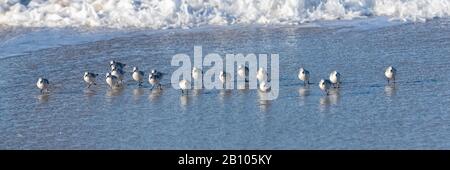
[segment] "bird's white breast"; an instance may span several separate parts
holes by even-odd
[[[36,83],[36,84],[39,89],[43,89],[46,88],[46,84],[39,82]]]
[[[219,80],[223,83],[231,81],[231,75],[228,73],[223,73],[225,74],[221,74],[219,78]]]
[[[195,70],[193,71],[192,72],[192,77],[195,79],[200,79],[201,78],[201,74],[202,74],[200,70]]]
[[[95,81],[94,78],[93,78],[89,76],[84,76],[84,81],[88,83],[94,82]]]
[[[111,75],[115,76],[120,79],[123,79],[123,73],[122,75],[119,71],[115,70],[111,72]]]
[[[265,82],[260,83],[259,87],[261,91],[265,92],[269,90],[270,88],[270,84],[269,83],[264,81]]]
[[[329,89],[330,85],[327,81],[321,81],[319,84],[319,86],[321,90],[325,90]]]
[[[189,81],[185,80],[183,80],[179,82],[179,87],[184,90],[186,89],[190,89],[190,85]]]
[[[137,71],[135,72],[133,72],[132,77],[135,81],[142,81],[143,78],[141,74]]]
[[[241,77],[245,77],[246,76],[245,69],[246,68],[241,67],[243,68],[239,68],[237,73],[239,73],[237,74]]]
[[[340,80],[340,75],[338,73],[334,72],[332,72],[329,77],[330,81],[333,83],[338,83]]]
[[[268,80],[267,79],[267,73],[263,70],[259,70],[261,71],[258,71],[257,75],[257,79],[260,81]]]
[[[306,71],[305,73],[299,72],[298,77],[300,80],[305,81],[309,79],[309,74],[306,74]]]
[[[155,78],[149,78],[149,83],[153,85],[158,83],[160,81]]]
[[[114,87],[117,83],[117,79],[112,77],[107,77],[106,80],[107,84],[112,87],[113,85]]]
[[[392,73],[391,71],[387,69],[385,72],[385,76],[390,79],[391,79],[395,76],[393,71]]]

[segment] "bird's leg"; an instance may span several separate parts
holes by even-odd
[[[153,84],[150,90],[153,90],[154,86]]]
[[[91,84],[90,82],[88,85],[88,88],[90,88]]]
[[[138,85],[140,88],[142,86],[142,82],[139,82]]]
[[[162,86],[163,85],[159,84],[159,89],[162,90]]]
[[[340,82],[337,82],[337,88],[340,88]]]
[[[303,86],[306,86],[306,81],[304,81]]]
[[[41,89],[40,91],[41,95],[43,93],[43,89]]]

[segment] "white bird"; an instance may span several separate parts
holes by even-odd
[[[394,84],[395,82],[396,71],[397,71],[394,67],[390,66],[386,68],[385,73],[384,73],[387,79],[388,83],[390,83],[390,79],[391,81],[392,79]]]
[[[334,71],[330,73],[329,79],[330,81],[333,85],[333,87],[337,87],[339,88],[341,82],[340,78],[341,80],[341,76],[339,72],[335,71]]]
[[[187,95],[189,89],[191,89],[191,83],[187,80],[183,80],[185,79],[181,80],[179,83],[179,86],[181,90],[181,92],[183,95],[185,90]]]
[[[329,94],[329,90],[331,86],[331,82],[328,80],[321,79],[319,83],[319,85],[320,89],[326,93],[327,96]]]
[[[269,82],[265,81],[262,81],[259,85],[259,89],[263,92],[265,92],[270,91],[271,87]]]
[[[112,65],[111,69],[112,67],[111,75],[116,76],[121,83],[122,83],[122,80],[123,82],[125,72],[119,67],[115,65]]]
[[[191,75],[192,73],[192,77],[195,81],[196,80],[202,79],[203,71],[200,69],[196,67],[193,67],[192,71]]]
[[[118,87],[119,85],[119,81],[118,77],[115,76],[110,73],[107,73],[106,76],[106,81],[108,85],[109,85],[111,89],[115,87]]]
[[[49,81],[47,79],[43,78],[39,78],[36,84],[36,85],[40,90],[41,93],[45,92],[43,91],[47,92],[48,91]]]
[[[99,75],[94,73],[89,72],[85,72],[83,77],[84,81],[88,84],[88,88],[90,88],[91,85],[96,85],[96,77]]]
[[[219,80],[222,82],[223,86],[224,89],[227,82],[228,84],[231,80],[231,74],[229,73],[227,73],[223,71],[221,71],[219,76]]]
[[[304,82],[304,86],[308,84],[309,84],[310,73],[309,71],[304,69],[305,68],[300,68],[298,75],[298,78]]]
[[[264,68],[260,67],[257,72],[256,78],[261,82],[266,81],[267,81],[268,75],[268,74]]]
[[[110,66],[112,70],[114,65],[116,67],[118,67],[116,68],[123,69],[126,65],[126,64],[113,60],[111,60],[110,62]]]
[[[237,73],[239,77],[244,78],[246,82],[248,82],[249,70],[249,68],[247,66],[241,65],[238,67]]]
[[[139,70],[138,71],[138,67],[133,67],[133,71],[132,76],[133,80],[137,81],[138,82],[138,86],[141,86],[143,82],[144,76],[144,72]]]
[[[162,73],[157,71],[158,70],[152,70],[150,74],[149,75],[149,80],[148,80],[149,82],[152,86],[151,90],[152,89],[154,88],[154,86],[158,86],[161,90],[161,86],[160,82],[162,78],[163,74]]]

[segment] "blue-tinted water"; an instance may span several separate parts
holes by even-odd
[[[422,23],[393,23],[382,25],[361,22],[349,24],[339,21],[292,26],[237,26],[155,31],[147,30],[119,31],[110,30],[111,34],[107,34],[102,31],[91,31],[92,39],[58,35],[72,33],[76,35],[81,33],[71,29],[36,30],[45,36],[30,36],[33,41],[26,41],[29,34],[19,28],[13,30],[21,39],[22,45],[15,48],[13,39],[7,47],[9,52],[1,53],[0,66],[3,70],[0,87],[0,148],[5,149],[424,149],[450,148],[450,66],[450,19],[437,19]],[[108,70],[108,61],[114,59],[124,62],[131,66],[138,66],[145,71],[155,68],[169,74],[178,68],[169,66],[172,56],[179,53],[193,54],[194,45],[202,45],[204,54],[215,52],[223,56],[227,53],[278,53],[280,57],[280,95],[275,101],[261,101],[257,90],[234,90],[230,91],[210,90],[196,91],[185,97],[170,86],[170,76],[163,77],[163,91],[150,91],[148,83],[139,89],[128,75],[127,86],[122,90],[109,90],[104,80],[104,75]],[[318,89],[317,82],[335,69],[343,75],[343,86],[327,97]],[[97,86],[89,90],[85,88],[82,78],[84,71],[101,73]],[[387,84],[383,74],[387,65],[394,65],[398,71],[398,80],[395,86]],[[40,95],[35,83],[39,76],[47,77],[52,85],[50,95]],[[310,70],[313,84],[304,88],[296,75],[300,66]],[[2,31],[2,42],[6,41],[12,31]],[[60,37],[69,37],[62,44],[56,43]],[[127,67],[126,71],[130,72],[132,67]]]

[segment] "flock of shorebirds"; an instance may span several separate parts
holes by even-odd
[[[106,74],[106,82],[111,89],[123,86],[123,82],[125,74],[124,68],[126,64],[113,60],[109,63],[111,71]],[[331,88],[339,88],[341,83],[341,73],[334,71],[329,74],[329,79],[321,79],[318,87],[328,95]],[[259,90],[265,92],[270,91],[270,82],[268,74],[266,70],[262,68],[259,68],[256,73],[256,77],[259,82]],[[162,89],[161,80],[164,74],[156,70],[151,70],[148,77],[148,82],[152,85],[151,90],[155,88]],[[144,79],[145,73],[137,68],[139,67],[133,67],[133,71],[131,75],[133,80],[136,81],[138,86],[142,86]],[[96,81],[98,74],[90,72],[85,72],[83,78],[87,85],[87,89],[96,84]],[[311,84],[310,83],[310,72],[304,68],[300,68],[298,74],[298,79],[304,82],[304,86]],[[397,71],[394,67],[390,66],[385,69],[384,74],[387,80],[388,84],[392,82],[395,83],[396,71]],[[39,78],[36,85],[40,90],[41,93],[47,93],[50,83],[48,79],[43,78]],[[244,79],[247,83],[250,69],[246,66],[240,65],[237,71],[237,75]],[[186,94],[190,88],[191,90],[191,82],[184,79],[179,82],[179,86],[182,94]],[[231,80],[231,74],[223,71],[219,74],[219,79],[225,87],[225,83],[230,82]],[[192,79],[197,80],[203,78],[203,71],[197,67],[193,67],[192,72]]]

